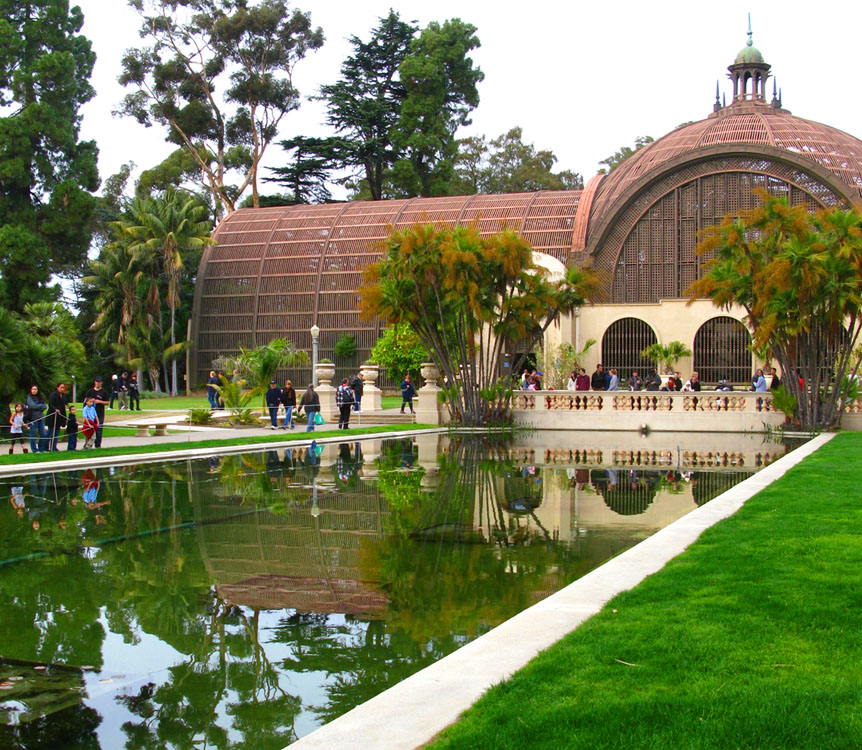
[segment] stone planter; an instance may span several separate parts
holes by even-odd
[[[335,375],[335,365],[332,363],[318,363],[315,369],[315,373],[318,379],[319,385],[331,387],[332,381]]]
[[[379,366],[376,364],[363,364],[360,368],[360,373],[362,377],[365,387],[374,387],[379,376]]]
[[[435,363],[429,362],[423,362],[421,366],[420,372],[425,382],[425,386],[439,387],[437,382],[440,377],[440,373]]]

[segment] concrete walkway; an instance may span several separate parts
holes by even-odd
[[[822,434],[802,446],[556,593],[506,621],[491,631],[292,744],[292,750],[374,748],[378,750],[407,750],[425,745],[437,734],[451,724],[489,688],[507,679],[536,655],[552,645],[600,610],[614,596],[635,586],[685,550],[708,528],[739,510],[745,502],[832,438],[835,434]]]

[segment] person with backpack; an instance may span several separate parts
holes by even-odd
[[[359,412],[364,388],[364,381],[361,373],[356,373],[350,381],[350,386],[354,393],[354,411]]]
[[[344,378],[336,393],[336,404],[339,409],[339,416],[338,429],[349,429],[350,414],[354,403],[354,390],[350,387],[348,378]]]

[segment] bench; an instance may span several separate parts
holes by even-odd
[[[154,431],[153,436],[167,436],[167,423],[153,423],[151,424],[140,424],[136,425],[137,428],[136,437],[149,437],[149,429],[153,427]]]

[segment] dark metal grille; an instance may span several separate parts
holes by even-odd
[[[619,372],[621,386],[624,386],[626,380],[630,377],[633,370],[637,370],[642,375],[648,372],[653,365],[650,360],[642,357],[640,353],[643,349],[657,342],[656,334],[646,322],[635,318],[623,318],[613,323],[606,331],[602,340],[602,362],[606,370],[610,368],[616,368]]]
[[[659,183],[665,194],[652,187],[618,218],[616,226],[598,253],[596,263],[600,268],[614,262],[614,270],[610,302],[654,302],[660,299],[685,297],[686,290],[701,274],[709,256],[696,254],[698,239],[705,228],[720,224],[724,216],[755,207],[758,201],[755,190],[764,189],[772,195],[787,198],[792,205],[806,205],[811,211],[822,206],[820,201],[794,183],[802,178],[784,168],[780,177],[753,171],[741,171],[701,174],[705,165],[695,165],[675,173]],[[744,161],[750,169],[761,169],[765,166],[750,159],[721,159],[720,166],[724,169],[738,169]],[[614,243],[621,241],[622,245],[613,261],[612,256]],[[680,182],[681,177],[689,177],[689,182]]]
[[[721,316],[709,320],[700,327],[695,335],[693,353],[694,369],[699,372],[701,382],[713,385],[723,378],[733,383],[749,383],[754,367],[753,356],[750,350],[751,336],[745,325],[738,320],[727,316]]]

